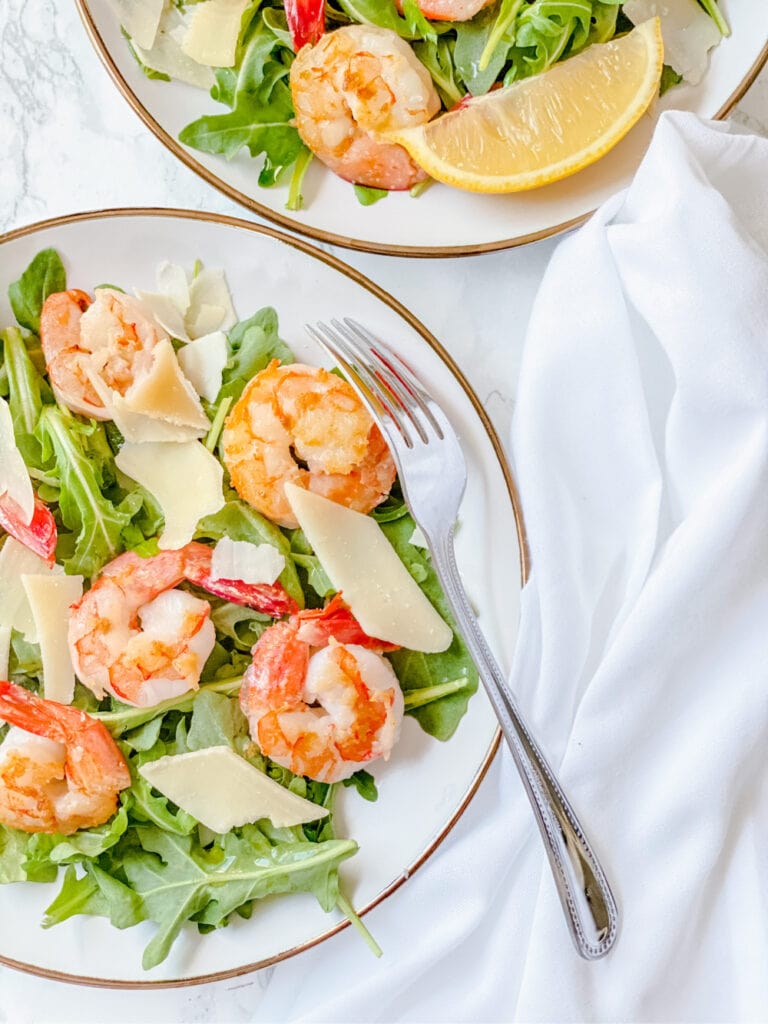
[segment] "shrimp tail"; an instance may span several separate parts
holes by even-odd
[[[341,644],[355,644],[379,652],[399,650],[399,646],[380,639],[370,637],[362,628],[343,599],[341,591],[321,610],[304,610],[298,613],[300,624],[298,632],[298,639],[312,647],[324,647],[332,638]]]
[[[325,0],[285,0],[285,13],[292,39],[294,51],[297,52],[306,44],[314,45],[325,31]]]
[[[209,593],[239,605],[246,606],[275,618],[279,618],[286,615],[295,615],[299,610],[298,604],[285,590],[281,584],[249,584],[238,580],[216,579],[205,575],[197,584]]]
[[[55,552],[57,541],[57,527],[49,507],[35,494],[33,516],[29,523],[24,523],[24,516],[20,506],[6,493],[0,497],[0,527],[22,544],[41,558],[52,568],[55,561]]]

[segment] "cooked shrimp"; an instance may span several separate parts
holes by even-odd
[[[461,22],[470,20],[483,9],[491,4],[495,0],[417,0],[417,6],[425,17],[432,20],[441,20]],[[402,0],[396,0],[398,9],[402,14]]]
[[[263,634],[253,649],[253,660],[246,673],[240,695],[241,707],[248,718],[251,736],[266,756],[295,773],[328,783],[343,780],[378,757],[387,759],[399,735],[403,712],[403,695],[391,664],[373,649],[388,646],[366,636],[348,611],[334,599],[324,620],[323,613],[301,612],[287,621],[275,624]],[[301,630],[307,622],[312,624],[307,634],[313,644],[322,643],[322,648],[313,653]],[[358,642],[339,642],[333,634],[341,630]]]
[[[0,748],[0,823],[27,832],[70,834],[80,829],[101,825],[116,812],[118,793],[130,785],[130,776],[125,760],[104,725],[81,710],[41,698],[8,681],[0,683],[0,718],[12,725]]]
[[[222,454],[234,488],[243,499],[279,525],[293,529],[298,525],[284,492],[284,484],[289,481],[360,512],[368,512],[387,496],[397,471],[382,435],[349,383],[321,368],[297,364],[280,366],[276,360],[252,378],[228,417],[222,437]]]
[[[237,603],[253,606],[272,615],[296,611],[296,604],[279,585],[250,585],[237,581],[211,579],[210,573],[212,552],[207,546],[193,542],[176,551],[164,551],[147,559],[126,551],[106,566],[80,601],[71,608],[68,642],[78,679],[100,698],[108,691],[123,701],[137,706],[150,706],[197,688],[201,672],[215,642],[215,630],[210,618],[210,604],[187,592],[173,589],[186,580]]]
[[[109,419],[108,413],[92,382],[95,373],[107,386],[123,395],[132,384],[137,373],[148,370],[152,361],[151,351],[161,340],[169,341],[167,333],[151,318],[138,300],[110,288],[98,289],[93,302],[86,293],[76,290],[51,294],[44,302],[40,318],[40,334],[41,344],[53,390],[59,400],[72,410],[95,419]]]
[[[290,80],[297,129],[304,142],[321,161],[342,178],[361,185],[391,190],[406,190],[427,177],[402,147],[380,137],[383,132],[426,123],[439,111],[441,104],[429,73],[408,45],[392,30],[366,25],[348,25],[323,35],[315,46],[302,48],[291,66]]]

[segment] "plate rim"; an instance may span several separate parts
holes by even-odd
[[[320,249],[306,241],[273,228],[229,215],[183,208],[149,207],[111,207],[62,215],[29,224],[0,234],[0,248],[6,244],[36,233],[77,223],[123,217],[151,217],[199,221],[243,229],[265,236],[296,249],[343,274],[389,307],[415,330],[444,364],[469,400],[490,442],[504,479],[514,518],[519,552],[521,586],[525,586],[530,570],[529,554],[519,493],[499,436],[479,398],[453,358],[437,339],[415,315],[381,286],[336,256]],[[30,964],[0,955],[0,965],[31,975],[78,985],[110,989],[134,990],[182,988],[231,979],[274,965],[318,945],[349,926],[351,922],[347,920],[337,923],[311,939],[273,956],[227,970],[177,979],[127,981],[79,975]],[[456,809],[437,835],[415,860],[401,871],[400,875],[358,912],[361,917],[377,906],[398,889],[426,862],[452,830],[465,811],[486,774],[499,747],[502,732],[497,728],[483,761]]]
[[[117,89],[142,122],[171,153],[209,185],[241,206],[273,223],[325,244],[330,244],[356,251],[389,256],[424,258],[452,258],[478,255],[510,249],[559,235],[582,224],[594,213],[594,209],[569,220],[539,231],[500,240],[472,245],[446,246],[415,246],[374,243],[328,232],[300,222],[263,204],[226,182],[205,166],[161,126],[138,98],[120,71],[96,25],[91,12],[90,0],[74,0],[88,38]],[[768,40],[734,91],[711,119],[717,121],[724,120],[746,93],[768,61]]]

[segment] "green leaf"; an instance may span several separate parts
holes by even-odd
[[[141,897],[146,915],[160,927],[144,953],[143,967],[150,969],[163,961],[185,921],[193,918],[214,927],[223,925],[233,911],[254,899],[277,893],[311,891],[325,907],[334,888],[338,891],[338,865],[357,850],[357,844],[350,840],[334,840],[317,844],[294,838],[290,830],[263,830],[257,826],[245,826],[239,835],[232,832],[221,838],[220,852],[224,858],[215,857],[196,847],[191,837],[174,836],[152,827],[137,827],[136,833],[142,848],[127,851],[122,866],[128,880]]]
[[[222,386],[216,400],[217,404],[228,397],[235,401],[239,398],[246,385],[254,375],[267,367],[272,360],[277,359],[283,366],[294,362],[293,354],[279,335],[277,311],[270,307],[265,307],[249,318],[236,324],[227,334],[228,360],[222,375]]]
[[[41,442],[35,434],[45,401],[53,401],[49,386],[33,364],[26,345],[18,328],[9,328],[2,334],[5,368],[8,374],[9,402],[16,443],[26,463],[37,469],[43,469],[43,456]]]
[[[41,414],[37,433],[52,452],[61,483],[60,510],[64,525],[76,534],[73,552],[65,561],[67,572],[92,576],[123,549],[121,534],[130,521],[130,515],[118,509],[102,492],[108,472],[113,472],[111,451],[104,440],[105,451],[93,440],[94,433],[104,434],[97,425],[84,423],[58,407],[46,406]]]
[[[125,806],[121,805],[116,814],[102,825],[87,829],[82,829],[70,836],[54,835],[39,833],[30,837],[27,852],[27,870],[33,872],[44,869],[46,863],[57,865],[76,862],[97,857],[117,844],[128,829],[128,813]]]
[[[27,876],[24,867],[28,842],[31,837],[27,834],[0,824],[0,884],[4,884],[26,880]]]
[[[293,122],[293,110],[290,89],[287,80],[289,69],[279,56],[285,49],[281,37],[273,32],[263,15],[252,22],[244,43],[237,69],[219,69],[216,73],[216,83],[211,92],[212,98],[232,108],[227,114],[206,115],[186,126],[179,135],[180,142],[205,152],[220,154],[231,160],[244,146],[254,158],[263,152],[273,166],[283,167],[291,165],[304,148]]]
[[[94,864],[90,863],[85,865],[85,874],[79,877],[73,865],[67,869],[59,894],[46,910],[42,926],[48,928],[78,914],[108,917],[115,928],[122,929],[132,926],[145,919],[140,896],[126,885]]]
[[[682,81],[682,75],[678,74],[671,66],[664,64],[662,70],[660,82],[659,95],[662,96],[671,88],[678,84]]]
[[[38,335],[40,328],[40,314],[47,295],[66,290],[66,272],[56,249],[49,248],[38,253],[34,258],[18,280],[11,284],[8,291],[10,303],[15,317],[21,326]]]
[[[386,198],[389,194],[388,190],[358,185],[354,185],[354,192],[359,203],[363,206],[370,206],[381,200]]]
[[[359,794],[364,799],[370,802],[375,802],[378,798],[378,792],[374,777],[364,769],[360,769],[349,778],[342,781],[346,788],[355,788]]]
[[[249,742],[248,722],[240,708],[238,699],[212,692],[200,692],[194,703],[191,724],[188,737],[188,749],[193,751],[215,746],[226,745],[240,753]]]

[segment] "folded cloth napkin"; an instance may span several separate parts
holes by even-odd
[[[340,936],[333,963],[321,948],[281,967],[271,986],[285,1015],[285,983],[296,986],[292,1017],[329,1021],[713,1021],[768,1020],[768,142],[685,114],[664,114],[635,182],[559,246],[546,273],[533,310],[522,365],[511,449],[525,513],[533,572],[524,592],[522,624],[511,682],[585,824],[614,887],[623,920],[617,945],[605,960],[586,964],[573,951],[538,835],[507,752],[503,752],[453,835],[402,892],[371,915],[371,926],[388,953],[378,964]]]

